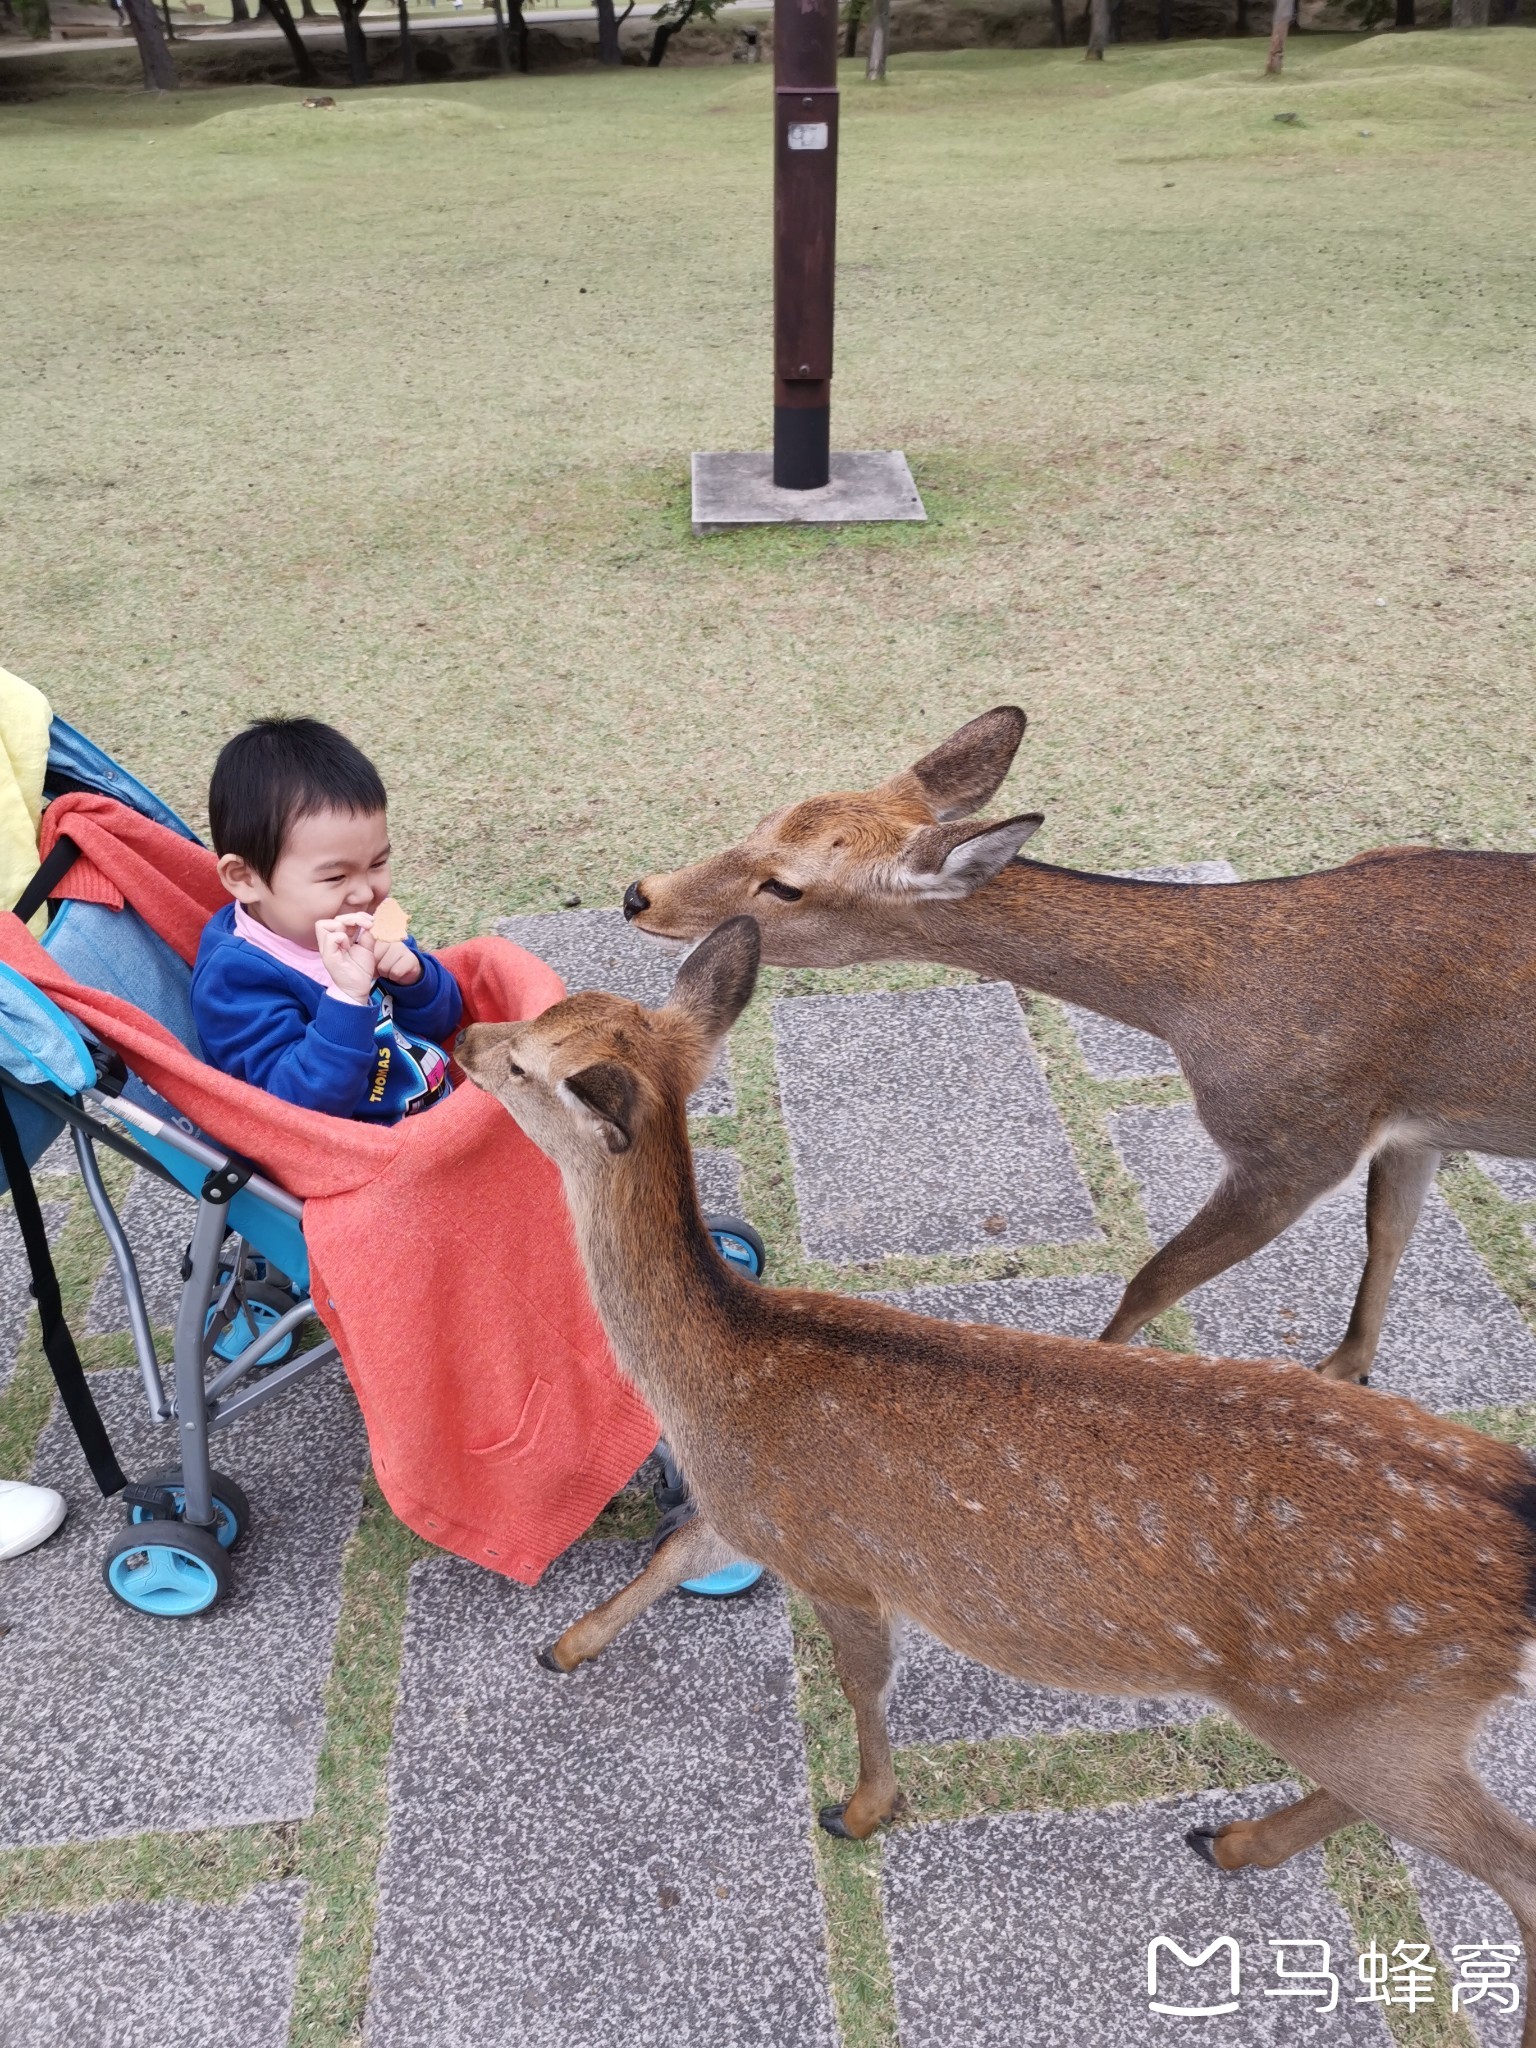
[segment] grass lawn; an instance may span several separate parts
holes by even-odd
[[[433,937],[465,935],[507,909],[610,902],[633,873],[696,855],[796,793],[882,774],[980,707],[1013,698],[1034,721],[1011,792],[1048,813],[1040,857],[1116,864],[1227,853],[1249,874],[1328,860],[1382,839],[1529,844],[1533,823],[1536,334],[1528,257],[1536,190],[1536,37],[1513,31],[1301,42],[1281,83],[1260,79],[1260,42],[1120,48],[1102,68],[1044,51],[903,58],[883,92],[847,71],[836,442],[907,449],[933,516],[927,528],[693,539],[686,520],[689,449],[763,445],[768,417],[768,71],[744,66],[572,75],[352,95],[324,114],[273,88],[199,94],[167,105],[101,92],[0,109],[9,399],[0,418],[0,657],[196,818],[219,741],[256,711],[305,708],[341,722],[379,758],[394,793],[401,883]]]
[[[1015,699],[1033,720],[1009,798],[1047,812],[1040,857],[1114,866],[1227,854],[1247,875],[1324,862],[1377,842],[1534,843],[1536,352],[1528,246],[1536,201],[1536,35],[1515,31],[1299,41],[1282,82],[1261,79],[1262,41],[1115,49],[1101,68],[1072,51],[906,57],[882,92],[846,72],[836,443],[906,448],[931,513],[927,527],[692,538],[688,451],[764,445],[769,411],[769,71],[725,66],[564,75],[347,95],[323,113],[276,89],[210,91],[165,104],[107,91],[0,107],[0,273],[5,279],[7,401],[0,413],[0,659],[196,820],[218,743],[256,712],[310,710],[347,726],[392,786],[399,888],[428,940],[470,935],[507,910],[613,903],[631,875],[699,855],[796,794],[882,776],[983,707]],[[316,1815],[299,1824],[0,1857],[0,1913],[125,1895],[239,1897],[257,1875],[309,1880],[295,2048],[348,2048],[360,2038],[405,1579],[418,1547],[373,1498],[349,1558]],[[1251,1782],[1276,1767],[1227,1725],[1186,1732],[905,1751],[901,1769],[918,1819]],[[1116,1105],[1172,1099],[1167,1083],[1094,1084],[1055,1008],[1035,1003],[1030,1020],[1104,1227],[1103,1265],[1128,1272],[1149,1246],[1104,1119]],[[849,1283],[801,1255],[763,1004],[734,1043],[740,1114],[706,1133],[737,1148],[780,1277]],[[849,2048],[892,2048],[895,2023],[876,1894],[880,1852],[819,1847],[838,2004]],[[1330,1845],[1329,1870],[1362,1938],[1414,1938],[1418,1910],[1385,1844],[1355,1831]],[[1502,1282],[1536,1321],[1536,1254],[1509,1204],[1466,1165],[1446,1192]],[[846,1790],[851,1740],[819,1635],[795,1610],[813,1797]],[[35,1329],[0,1412],[0,1469],[24,1470],[48,1403]],[[884,1267],[861,1285],[1054,1268],[1051,1251]],[[82,1315],[103,1250],[82,1208],[61,1251],[69,1308]],[[1392,2013],[1400,2048],[1467,2048],[1464,2022]],[[1531,1442],[1536,1410],[1478,1419]],[[91,1338],[91,1364],[124,1363],[122,1339]]]

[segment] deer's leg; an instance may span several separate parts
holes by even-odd
[[[642,1572],[621,1590],[570,1626],[551,1646],[536,1653],[538,1662],[549,1670],[566,1673],[597,1656],[617,1634],[685,1580],[708,1575],[736,1559],[739,1554],[700,1514],[687,1522],[657,1550]]]
[[[1368,1376],[1376,1353],[1391,1285],[1441,1158],[1439,1149],[1417,1145],[1387,1143],[1375,1155],[1370,1164],[1367,1191],[1367,1260],[1343,1341],[1320,1363],[1319,1373],[1327,1379],[1364,1381]]]
[[[1246,1165],[1241,1172],[1229,1171],[1197,1214],[1133,1276],[1111,1321],[1101,1333],[1101,1342],[1128,1342],[1143,1325],[1198,1286],[1259,1250],[1282,1232],[1348,1172],[1352,1159],[1321,1166],[1316,1160],[1307,1161],[1303,1172],[1292,1161],[1266,1162],[1261,1170]]]
[[[829,1638],[839,1680],[855,1716],[859,1747],[860,1775],[853,1795],[843,1803],[820,1810],[820,1825],[834,1836],[862,1840],[895,1814],[899,1799],[885,1715],[885,1702],[896,1664],[894,1624],[886,1615],[851,1609],[817,1600],[812,1605]]]
[[[1216,1829],[1190,1829],[1185,1840],[1204,1860],[1225,1871],[1237,1871],[1248,1867],[1273,1868],[1361,1817],[1327,1790],[1320,1789],[1257,1820],[1235,1822]]]
[[[1495,1801],[1466,1765],[1439,1778],[1395,1786],[1390,1764],[1385,1764],[1370,1798],[1360,1801],[1371,1819],[1408,1843],[1438,1855],[1497,1893],[1511,1910],[1524,1945],[1529,1983],[1536,1974],[1536,1832]],[[1536,2048],[1536,2014],[1528,1995],[1520,2048]]]

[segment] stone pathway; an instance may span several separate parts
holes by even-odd
[[[833,1981],[786,1604],[771,1582],[731,1606],[666,1600],[596,1665],[564,1679],[539,1669],[531,1652],[637,1568],[638,1546],[598,1540],[572,1549],[533,1591],[440,1557],[412,1571],[379,1867],[367,2048],[836,2048]],[[0,1923],[0,2048],[110,2048],[165,2040],[279,2048],[289,2040],[305,1900],[331,1880],[322,1869],[276,1875],[215,1906],[167,1895],[79,1910],[37,1905],[51,1853],[153,1856],[156,1837],[302,1820],[314,1811],[346,1544],[357,1522],[366,1447],[340,1375],[237,1424],[215,1454],[254,1497],[255,1521],[228,1605],[193,1625],[147,1623],[116,1607],[99,1581],[99,1557],[119,1511],[96,1504],[65,1426],[46,1426],[36,1468],[70,1495],[71,1522],[45,1550],[0,1569],[0,1880],[17,1871],[21,1906]],[[1385,2043],[1380,2007],[1357,2002],[1354,1937],[1315,1853],[1264,1877],[1222,1880],[1181,1846],[1186,1827],[1280,1804],[1278,1786],[1113,1806],[994,1814],[893,1830],[883,1849],[883,1904],[901,2048],[1020,2048],[1185,2041]],[[891,1257],[948,1259],[954,1279],[882,1296],[928,1315],[1092,1338],[1120,1298],[1088,1186],[1013,990],[990,984],[777,1000],[770,1023],[803,1252],[868,1288]],[[1536,1341],[1438,1193],[1404,1262],[1383,1349],[1380,1379],[1443,1410],[1536,1400]],[[1206,1348],[1314,1360],[1341,1333],[1363,1253],[1363,1192],[1341,1189],[1259,1257],[1192,1296],[1187,1308]],[[1139,1702],[1061,1694],[980,1670],[914,1630],[890,1708],[894,1740],[905,1746],[1127,1736],[1195,1720],[1201,1701]],[[1104,1131],[1133,1176],[1154,1242],[1179,1229],[1212,1184],[1215,1154],[1186,1107],[1167,1102],[1168,1048],[1108,1021],[1071,1013]],[[580,986],[663,1000],[674,966],[608,911],[506,920],[501,928]],[[1151,2011],[1146,1946],[1161,1933],[1196,1954],[1220,1936],[1238,1945],[1240,2013],[1194,2022]],[[157,1325],[171,1320],[192,1210],[187,1198],[136,1178],[122,1206]],[[1501,1907],[1433,1859],[1406,1862],[1447,1970],[1454,1947],[1511,1938]],[[1510,1708],[1489,1734],[1480,1763],[1496,1792],[1536,1819],[1536,1708]],[[173,1457],[171,1432],[147,1427],[136,1374],[113,1364],[94,1384],[132,1470]],[[31,1311],[13,1223],[0,1209],[0,1403]],[[1277,1942],[1328,1942],[1342,1997],[1325,2015],[1316,1996],[1278,1997]],[[1163,2004],[1211,1998],[1229,1964],[1226,1948],[1196,1967],[1162,1952]],[[103,1347],[127,1322],[105,1246],[79,1329]],[[696,1155],[705,1207],[743,1210],[741,1159],[721,1144]],[[1515,1216],[1536,1227],[1536,1162],[1477,1161]],[[55,1236],[85,1200],[67,1151],[54,1150],[43,1192]],[[1059,1277],[979,1278],[978,1255],[1048,1256]],[[1482,2048],[1506,2048],[1519,2026],[1488,1999],[1467,2013]],[[692,1108],[731,1118],[741,1110],[725,1060]],[[1231,870],[1208,862],[1174,877],[1219,884]]]

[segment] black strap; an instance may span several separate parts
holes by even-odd
[[[47,1239],[46,1226],[5,1092],[0,1088],[0,1156],[11,1191],[32,1274],[32,1290],[38,1303],[43,1345],[61,1399],[101,1493],[108,1497],[121,1491],[126,1483],[90,1389],[72,1334],[64,1318],[57,1277]]]
[[[47,899],[81,854],[79,847],[67,834],[61,832],[50,852],[26,886],[14,907],[14,914],[24,923],[28,922]]]

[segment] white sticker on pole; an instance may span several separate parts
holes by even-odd
[[[791,151],[820,151],[829,148],[829,124],[825,122],[790,123],[788,134],[788,146]]]

